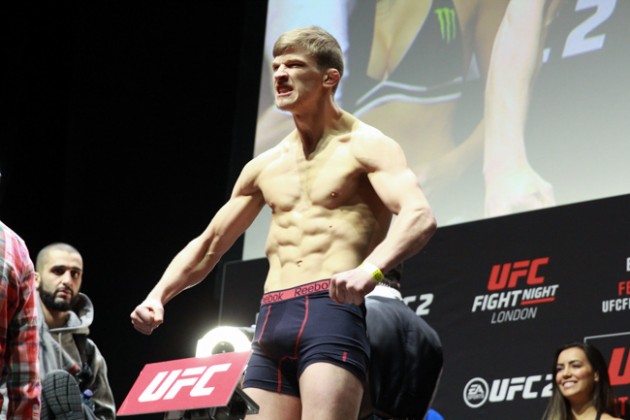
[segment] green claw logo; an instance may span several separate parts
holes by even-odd
[[[457,34],[457,22],[455,10],[452,8],[439,8],[434,11],[440,23],[440,28],[442,39],[445,40],[448,45],[453,39],[454,40]]]

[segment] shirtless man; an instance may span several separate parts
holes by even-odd
[[[334,92],[343,74],[343,55],[335,38],[317,26],[286,31],[275,43],[272,67],[277,107],[292,113],[296,128],[277,145],[251,160],[242,170],[229,200],[215,215],[206,229],[177,254],[148,296],[131,314],[132,323],[138,331],[148,335],[163,322],[164,305],[179,293],[203,280],[266,204],[271,208],[272,218],[266,245],[269,266],[253,346],[253,353],[245,373],[243,389],[261,408],[253,417],[265,419],[357,419],[369,356],[369,347],[365,331],[365,295],[372,291],[384,272],[423,248],[436,230],[436,221],[414,174],[408,167],[402,150],[395,141],[341,109],[334,101]]]

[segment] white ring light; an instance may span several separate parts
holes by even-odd
[[[230,349],[228,351],[239,352],[249,351],[251,348],[251,341],[243,331],[236,327],[223,326],[212,329],[207,333],[197,342],[196,357],[208,357],[214,354],[226,352],[225,350],[221,352],[221,347]]]

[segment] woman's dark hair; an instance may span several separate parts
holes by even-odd
[[[592,402],[598,413],[605,413],[617,415],[608,371],[608,367],[604,358],[600,351],[591,344],[584,342],[573,342],[564,345],[557,349],[555,353],[551,370],[552,375],[553,392],[543,416],[543,420],[571,420],[573,419],[569,402],[561,393],[555,380],[557,361],[559,356],[562,351],[572,348],[578,348],[583,351],[594,373],[598,375],[599,380],[594,382]]]

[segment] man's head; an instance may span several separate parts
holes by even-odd
[[[78,298],[78,294],[80,290],[82,282],[83,266],[83,261],[79,252],[73,246],[63,243],[54,243],[45,247],[38,253],[36,261],[36,270],[38,274],[36,283],[40,298],[43,304],[51,311],[64,312],[70,310]]]
[[[309,26],[288,31],[282,34],[275,43],[273,49],[273,55],[274,57],[291,52],[297,49],[303,49],[314,58],[320,70],[325,71],[332,69],[337,70],[339,79],[343,75],[344,69],[344,56],[341,48],[337,40],[328,32],[317,26]],[[336,91],[338,84],[333,87],[333,92]]]

